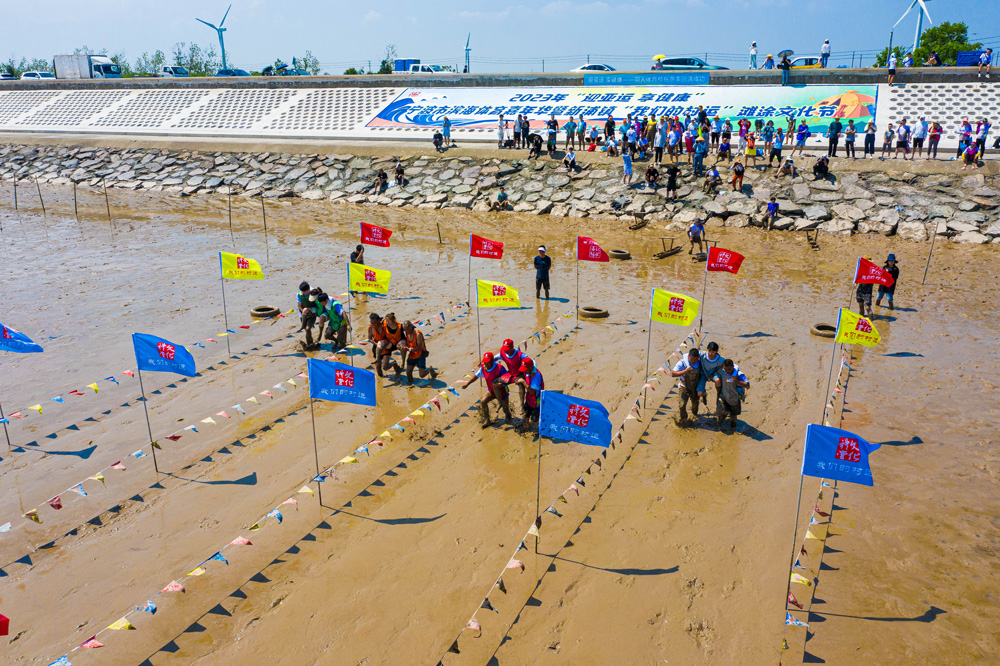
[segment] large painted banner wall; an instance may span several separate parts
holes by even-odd
[[[846,125],[849,118],[862,128],[876,114],[877,86],[824,86],[790,87],[760,86],[733,87],[685,86],[614,87],[598,88],[589,86],[577,88],[460,88],[406,89],[365,125],[369,128],[429,129],[441,126],[446,117],[454,130],[497,129],[500,115],[509,121],[521,114],[528,116],[532,128],[541,128],[552,114],[561,125],[570,118],[582,116],[589,123],[603,123],[610,117],[619,122],[627,117],[694,117],[703,108],[710,118],[730,119],[734,125],[741,118],[773,121],[776,126],[786,127],[788,117],[806,121],[814,135],[822,133],[836,117]]]

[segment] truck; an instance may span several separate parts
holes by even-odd
[[[58,55],[53,58],[54,71],[57,78],[62,79],[87,79],[110,78],[122,78],[120,67],[105,55],[74,54],[76,55]]]
[[[188,72],[183,66],[177,66],[163,65],[157,73],[157,77],[163,77],[167,78],[176,77],[190,77]]]

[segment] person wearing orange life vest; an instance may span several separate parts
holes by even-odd
[[[525,357],[519,370],[519,374],[516,381],[522,391],[527,393],[522,393],[522,407],[524,416],[519,428],[519,432],[526,432],[533,422],[537,428],[540,412],[540,394],[544,387],[544,380],[541,374],[536,368],[532,359]]]
[[[483,428],[491,426],[489,403],[494,399],[498,401],[508,422],[513,421],[507,397],[506,385],[496,382],[504,372],[504,366],[497,362],[492,352],[484,352],[481,364],[474,376],[469,378],[461,387],[464,391],[477,378],[483,378],[487,388],[480,404],[480,411],[483,418]]]
[[[385,339],[383,319],[376,313],[370,313],[369,317],[368,340],[371,345],[371,349],[377,375],[381,377],[384,376],[382,365],[379,358],[380,342]]]
[[[413,384],[412,375],[415,368],[419,368],[419,378],[424,378],[429,374],[433,382],[439,373],[432,367],[428,368],[425,361],[428,354],[423,333],[414,326],[410,320],[403,322],[403,329],[405,337],[406,361],[406,376],[408,386]]]
[[[383,372],[393,367],[397,377],[402,373],[402,368],[391,356],[392,352],[398,350],[401,341],[403,340],[404,334],[402,326],[398,324],[394,313],[389,312],[382,322],[382,331],[383,339],[378,342],[379,352],[379,357],[377,362],[382,368]]]

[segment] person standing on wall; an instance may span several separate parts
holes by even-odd
[[[828,38],[821,47],[820,56],[820,68],[827,68],[828,63],[831,53],[831,49],[830,44]]]
[[[583,151],[587,130],[587,124],[582,114],[576,124],[577,139],[578,147]]]
[[[749,53],[750,55],[749,69],[753,70],[757,69],[757,45],[755,41],[751,45]]]
[[[565,151],[575,148],[575,139],[577,126],[571,115],[562,128],[566,133],[564,148]]]
[[[544,288],[545,292],[545,299],[548,300],[550,287],[549,282],[549,272],[552,265],[552,259],[546,253],[546,246],[538,246],[538,254],[534,259],[534,266],[536,270],[536,299],[540,298],[541,289]]]
[[[448,117],[444,117],[442,123],[442,130],[444,146],[448,148],[451,144],[451,122]]]
[[[840,134],[843,130],[843,125],[839,119],[835,118],[828,128],[827,137],[828,135],[828,151],[827,155],[830,157],[837,157],[837,150],[839,143],[839,138]]]
[[[887,67],[888,71],[887,84],[891,86],[894,84],[895,74],[896,76],[897,59],[895,53],[890,53],[888,59]]]
[[[855,145],[857,130],[854,124],[854,120],[850,119],[847,127],[845,131],[845,144],[846,156],[847,158],[856,159]]]
[[[781,61],[779,62],[778,67],[781,71],[782,82],[781,83],[782,86],[789,86],[789,74],[791,65],[789,60],[787,56],[783,56]]]
[[[925,117],[921,116],[914,126],[912,134],[912,152],[911,159],[923,156],[923,150],[924,142],[928,135],[930,125],[926,122]]]
[[[877,129],[874,119],[870,119],[866,125],[865,132],[864,149],[863,158],[867,158],[869,153],[873,159],[875,155],[875,141]]]

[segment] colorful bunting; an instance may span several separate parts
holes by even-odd
[[[95,635],[85,641],[79,645],[79,648],[88,649],[105,647],[103,643],[100,643],[97,639]]]
[[[137,608],[138,611],[143,612],[147,612],[154,615],[157,611],[157,607],[151,600],[147,600],[147,602],[142,606]]]
[[[308,486],[303,486],[298,492],[299,494],[306,493],[310,494],[313,497],[315,497],[315,492]]]
[[[481,637],[482,631],[480,623],[474,617],[467,622],[466,629],[474,630],[480,633],[475,637],[477,638]]]
[[[263,517],[267,518],[271,517],[276,518],[280,525],[283,519],[282,515],[278,509],[274,509],[267,514]]]
[[[99,392],[98,384],[95,382],[96,383],[89,384],[85,387],[87,388],[92,388],[95,394]]]
[[[29,409],[36,410],[41,416],[42,412],[42,406],[39,404],[31,406],[30,405]]]
[[[109,466],[112,469],[123,471],[127,468],[123,465],[121,461],[118,461]]]
[[[349,456],[343,458],[339,460],[337,464],[348,464],[359,463],[358,459]]]
[[[141,449],[131,454],[131,455],[137,459],[139,459],[143,457],[147,457],[147,453],[146,455]]]
[[[76,493],[81,496],[86,497],[88,495],[84,489],[83,490],[82,484],[78,484],[69,489],[70,490]]]
[[[130,623],[126,617],[121,618],[107,627],[112,630],[135,630],[135,627]]]
[[[530,527],[527,532],[528,535],[532,535],[536,537],[540,538],[540,533],[539,535],[538,527],[533,523]]]
[[[251,541],[241,536],[231,541],[228,545],[244,545],[248,546],[253,544]]]
[[[218,424],[211,417],[207,417],[207,418],[201,420],[201,423],[216,425]]]
[[[796,573],[791,573],[791,583],[799,583],[811,587],[812,585],[812,581]]]
[[[520,569],[522,573],[525,571],[525,567],[522,561],[516,559],[512,559],[506,564],[506,569]],[[524,547],[524,543],[522,541],[519,548]]]
[[[185,575],[190,576],[200,576],[206,573],[207,570],[200,566],[199,566]]]
[[[220,411],[214,415],[219,416],[228,419],[232,418],[224,411]]]
[[[38,513],[36,509],[30,509],[27,513],[23,514],[23,518],[24,517],[37,523],[41,524],[42,522],[39,517]]]
[[[795,618],[789,613],[786,612],[786,616],[785,625],[798,626],[809,628],[808,624],[799,620]]]
[[[790,591],[787,596],[787,602],[795,606],[800,609],[804,608],[802,604],[798,602],[794,595]]]
[[[58,510],[62,509],[62,504],[59,496],[58,495],[46,502],[54,509]]]
[[[499,611],[494,607],[493,607],[487,596],[482,602],[480,608],[493,611],[499,614]]]
[[[225,556],[219,551],[209,559],[211,560],[220,561],[228,565],[229,563]]]
[[[175,580],[170,583],[164,588],[163,588],[162,592],[178,592],[185,593],[185,587]]]

